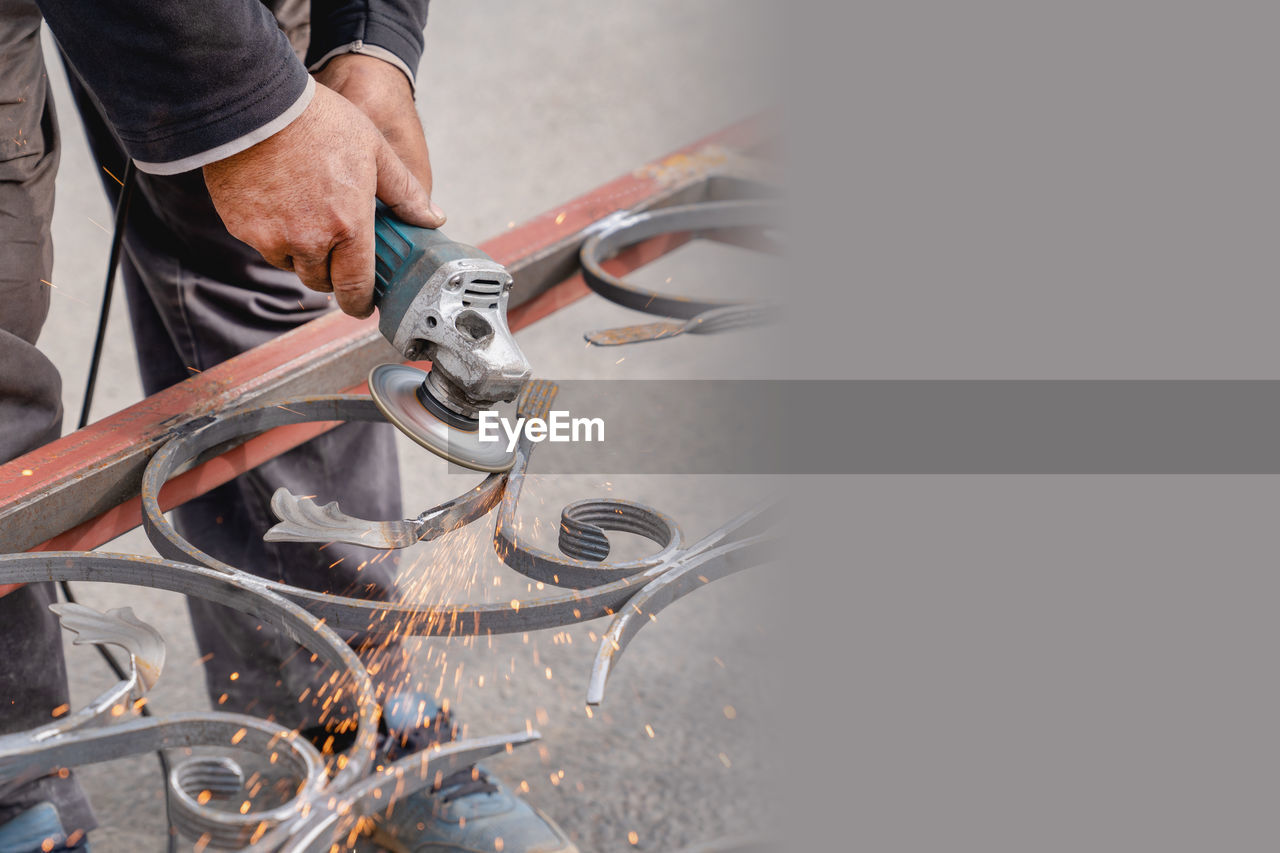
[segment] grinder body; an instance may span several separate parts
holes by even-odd
[[[419,444],[448,459],[482,470],[504,470],[511,465],[509,457],[495,458],[493,448],[477,445],[478,412],[515,398],[531,374],[530,365],[511,334],[506,316],[512,276],[499,264],[475,247],[453,241],[438,230],[416,227],[397,220],[380,204],[375,221],[375,299],[381,333],[407,361],[431,360],[430,373],[397,365],[381,365],[370,375],[370,388],[375,401],[390,420]]]
[[[450,240],[438,230],[415,227],[401,222],[380,209],[375,224],[376,251],[375,302],[380,312],[379,331],[405,359],[432,361],[430,389],[442,404],[464,416],[474,418],[478,411],[501,401],[513,401],[532,371],[507,325],[506,314],[512,276],[480,249]]]

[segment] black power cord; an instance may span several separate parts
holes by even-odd
[[[113,296],[116,276],[123,244],[124,228],[136,182],[135,166],[131,158],[125,167],[120,194],[117,200],[107,272],[93,352],[77,429],[83,428],[87,425],[95,389]]]
[[[130,204],[136,184],[135,166],[130,158],[124,171],[121,191],[116,204],[111,247],[95,342],[77,429],[87,426],[96,385],[123,243],[124,232]],[[172,825],[167,786],[171,767],[163,750],[157,750],[156,754],[162,774],[162,789],[165,799],[167,849],[169,853],[176,853],[177,837]],[[123,668],[104,645],[95,645],[96,649],[116,677],[122,681],[128,678]],[[59,585],[64,599],[69,603],[78,603],[68,581],[60,581]],[[153,716],[148,704],[143,704],[140,709],[142,716]]]

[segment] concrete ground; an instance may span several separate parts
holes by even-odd
[[[557,818],[584,850],[678,850],[730,839],[759,840],[773,823],[773,757],[764,744],[788,733],[771,691],[770,601],[782,588],[781,570],[761,568],[717,583],[670,608],[636,640],[609,686],[604,705],[588,718],[582,701],[600,622],[496,640],[490,649],[436,640],[421,642],[421,681],[433,687],[447,674],[459,715],[476,735],[518,730],[531,720],[545,739],[491,765],[505,781],[529,786],[528,799]],[[768,4],[714,0],[603,4],[580,0],[519,4],[473,0],[435,3],[419,80],[419,106],[432,148],[437,200],[448,213],[453,237],[477,242],[771,103],[777,92]],[[62,371],[69,427],[78,413],[109,242],[110,217],[58,66],[53,66],[65,144],[55,222],[57,291],[41,343]],[[692,337],[622,350],[584,350],[581,332],[636,321],[638,315],[591,297],[520,333],[538,376],[553,378],[752,377],[763,369],[754,334]],[[768,480],[743,477],[543,476],[532,479],[522,513],[552,532],[563,503],[605,493],[647,502],[674,516],[692,538],[714,529],[772,489]],[[92,839],[98,853],[162,848],[161,781],[152,756],[80,770],[102,824]],[[165,635],[169,650],[167,668],[151,700],[157,713],[208,707],[185,607],[173,594],[104,585],[80,585],[80,599],[102,609],[127,603]],[[432,600],[470,600],[524,590],[527,581],[505,568],[486,546],[491,519],[426,546],[405,563],[421,574],[466,554],[476,583],[470,587],[426,580]],[[644,270],[639,280],[700,293],[769,282],[774,270],[743,251],[696,243]],[[94,414],[99,418],[141,398],[124,304],[117,299]],[[407,508],[417,511],[459,492],[472,482],[406,442],[400,447]],[[84,702],[110,682],[106,669],[91,649],[67,646],[75,701]],[[153,553],[139,530],[103,550]]]

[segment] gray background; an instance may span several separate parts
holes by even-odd
[[[770,650],[778,633],[770,606],[785,586],[782,573],[762,568],[718,583],[663,612],[632,645],[593,720],[584,714],[585,681],[601,623],[495,640],[492,650],[436,641],[422,644],[421,681],[433,689],[441,677],[440,652],[446,651],[449,683],[461,661],[464,675],[451,697],[460,717],[477,735],[523,729],[528,718],[545,734],[543,743],[492,763],[508,783],[529,782],[530,800],[559,819],[585,850],[674,850],[731,837],[760,837],[773,827],[777,802],[771,754],[760,742],[781,736]],[[436,199],[450,215],[449,232],[455,239],[480,241],[778,100],[776,27],[764,2],[664,2],[608,4],[571,0],[533,4],[440,0],[433,4],[418,92],[436,174]],[[55,221],[57,291],[41,344],[62,370],[69,423],[77,414],[109,242],[109,213],[57,67],[52,68],[66,141]],[[768,371],[749,335],[678,339],[638,349],[586,351],[582,331],[643,320],[643,316],[596,300],[585,300],[519,335],[539,377],[557,378],[751,377]],[[742,477],[534,477],[522,501],[522,514],[552,546],[560,507],[569,500],[609,493],[650,503],[676,517],[691,537],[701,536],[751,505],[771,484]],[[502,567],[488,544],[491,522],[418,549],[404,563],[412,593],[423,601],[501,599],[527,593],[525,580]],[[153,758],[146,756],[81,772],[104,825],[93,837],[94,849],[108,852],[160,848],[160,782]],[[152,701],[157,712],[202,707],[207,701],[181,599],[164,593],[85,584],[81,599],[100,607],[129,604],[168,637],[170,659]],[[777,270],[741,250],[699,243],[648,267],[638,281],[715,296],[773,280]],[[94,412],[101,417],[141,397],[123,302],[116,305]],[[475,482],[406,442],[401,447],[407,508],[416,512],[467,489]],[[75,701],[84,702],[109,682],[104,666],[89,649],[68,647]],[[136,530],[103,549],[148,554],[146,539]],[[636,554],[637,543],[619,541],[619,552]]]
[[[1277,14],[1273,5],[1228,2],[872,3],[817,17],[794,16],[796,50],[788,54],[796,85],[788,106],[798,256],[825,273],[797,282],[798,300],[813,307],[790,339],[796,375],[854,378],[1277,378],[1280,292],[1276,285]],[[798,589],[793,612],[788,657],[816,663],[784,668],[779,687],[788,695],[792,753],[805,781],[790,790],[790,824],[807,838],[853,837],[838,847],[796,842],[796,848],[895,851],[1263,850],[1276,847],[1277,746],[1277,481],[1272,477],[922,477],[819,478],[796,486]],[[854,410],[832,432],[857,425]]]

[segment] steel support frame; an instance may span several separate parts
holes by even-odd
[[[396,358],[372,320],[358,320],[333,312],[0,467],[0,553],[34,550],[90,550],[141,524],[140,488],[145,464],[162,443],[218,411],[243,404],[340,391],[359,391],[371,366]],[[694,202],[728,200],[751,194],[749,176],[736,167],[770,145],[765,118],[757,117],[727,127],[482,243],[481,248],[509,269],[515,280],[509,320],[512,330],[523,328],[590,293],[579,270],[578,250],[612,216]],[[274,428],[197,465],[172,479],[159,495],[165,510],[191,499],[333,427],[335,423],[307,423]],[[686,242],[687,235],[663,235],[624,250],[607,265],[610,272],[620,275],[647,263]]]

